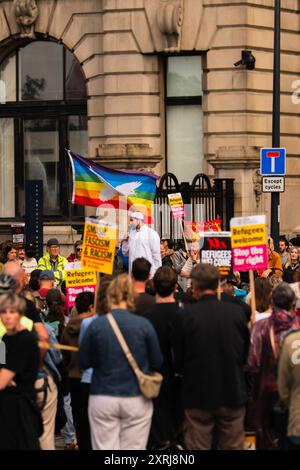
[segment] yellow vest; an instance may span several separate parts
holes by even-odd
[[[33,321],[28,318],[24,316],[21,319],[21,325],[26,329],[29,331],[32,331],[33,327]],[[0,338],[2,338],[6,333],[7,332],[1,320],[0,321]]]

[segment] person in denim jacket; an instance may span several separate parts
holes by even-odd
[[[90,387],[89,408],[89,417],[91,432],[93,450],[145,450],[150,429],[153,410],[152,401],[147,399],[142,396],[136,377],[130,366],[105,315],[93,320],[82,340],[79,353],[79,366],[83,369],[93,368],[92,382]],[[148,320],[130,312],[134,307],[134,296],[132,280],[127,274],[120,274],[109,286],[107,292],[107,300],[113,316],[122,332],[130,350],[142,371],[147,374],[160,368],[163,360],[155,330]]]

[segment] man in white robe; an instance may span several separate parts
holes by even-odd
[[[157,270],[162,264],[160,250],[160,238],[156,231],[144,224],[144,215],[140,212],[135,212],[130,215],[130,229],[128,245],[129,255],[129,272],[131,273],[134,260],[142,257],[148,260],[151,264],[150,278],[152,278]]]

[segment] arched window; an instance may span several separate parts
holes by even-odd
[[[70,148],[82,154],[87,154],[88,139],[87,134],[87,104],[86,85],[81,66],[72,53],[63,46],[54,42],[36,41],[21,47],[3,60],[0,66],[0,218],[23,218],[25,213],[24,194],[25,180],[42,180],[44,189],[44,213],[46,220],[72,219],[82,215],[82,209],[70,205],[71,191],[70,177],[65,149]]]

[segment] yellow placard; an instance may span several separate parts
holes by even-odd
[[[267,244],[267,239],[266,224],[256,224],[258,225],[236,226],[231,226],[231,238],[232,248],[242,247],[247,246],[251,246]]]
[[[172,194],[168,194],[169,205],[170,205],[174,220],[175,219],[179,219],[184,217],[184,205],[181,193],[176,193]]]
[[[180,193],[175,193],[177,194],[170,194],[168,195],[169,203],[171,208],[174,207],[183,207],[184,205],[182,197]]]
[[[112,274],[114,261],[117,232],[116,226],[112,226],[101,223],[97,223],[86,221],[85,225],[83,242],[81,264],[83,268],[90,268],[98,272],[106,274]]]
[[[67,270],[65,271],[66,277],[66,287],[68,288],[70,287],[92,285],[96,285],[96,271],[92,269],[76,269],[74,270]]]

